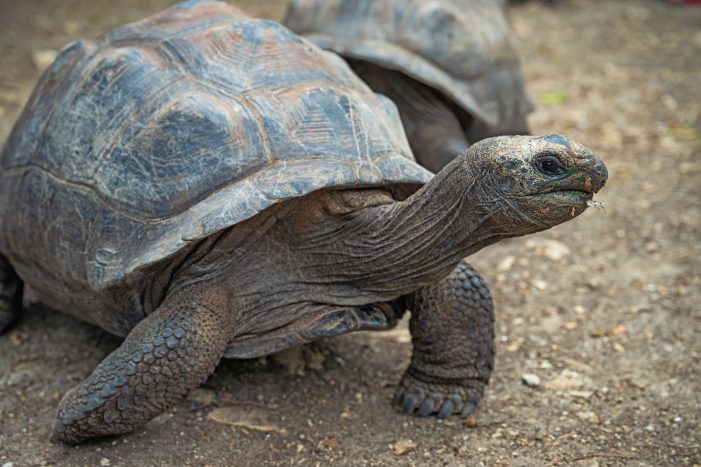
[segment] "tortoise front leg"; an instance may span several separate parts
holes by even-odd
[[[423,288],[414,293],[410,300],[413,304],[410,326],[413,345],[413,354],[411,362],[396,391],[393,404],[402,411],[422,416],[437,412],[438,418],[444,418],[454,413],[466,416],[474,411],[483,394],[484,388],[488,383],[493,367],[495,354],[493,304],[488,288],[474,269],[464,259],[450,275],[437,284]]]
[[[22,307],[22,301],[23,283],[15,271],[6,257],[0,254],[0,334],[11,327],[18,319],[20,315]]]
[[[214,370],[222,356],[231,334],[231,312],[227,292],[216,288],[192,287],[167,298],[159,308],[139,323],[126,338],[121,346],[103,360],[88,379],[68,392],[60,403],[57,416],[52,426],[51,439],[72,443],[77,443],[88,438],[129,432],[144,424],[170,407],[190,390],[202,384]]]

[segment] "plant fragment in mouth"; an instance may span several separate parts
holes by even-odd
[[[598,201],[591,199],[586,202],[587,206],[596,208],[606,213],[606,211],[604,205],[599,201]]]

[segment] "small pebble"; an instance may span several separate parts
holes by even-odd
[[[531,373],[526,373],[522,375],[522,380],[527,386],[534,387],[539,387],[541,384],[541,379],[538,375]]]
[[[101,458],[99,462],[100,466],[105,467],[110,466],[111,461],[107,458]]]
[[[576,416],[582,420],[587,422],[594,423],[599,423],[599,419],[598,417],[594,412],[590,411],[579,411],[581,412],[576,412]]]
[[[570,255],[571,251],[569,247],[563,243],[556,240],[544,239],[530,239],[525,244],[526,248],[534,250],[534,254],[537,256],[544,256],[553,261],[558,261],[565,257]]]
[[[81,23],[78,21],[66,21],[64,24],[64,32],[70,35],[73,35],[77,33],[80,29]]]
[[[521,338],[517,338],[517,339],[511,342],[507,347],[507,351],[511,352],[515,352],[519,350],[523,344],[525,339]]]
[[[578,390],[571,390],[573,391],[569,391],[569,395],[580,398],[584,399],[588,399],[592,396],[593,392],[592,391]]]
[[[653,241],[651,241],[646,243],[644,247],[645,247],[646,252],[651,253],[657,252],[660,248],[658,243]]]
[[[32,55],[32,59],[37,70],[43,70],[52,64],[56,57],[57,52],[53,50],[45,49],[47,50],[38,50],[34,51]]]
[[[512,267],[516,260],[515,256],[507,256],[500,261],[497,266],[497,271],[502,272],[506,272],[510,271]]]

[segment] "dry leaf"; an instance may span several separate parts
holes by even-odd
[[[195,388],[190,391],[187,396],[187,399],[204,405],[211,405],[214,401],[216,397],[216,393],[212,390],[201,388]]]
[[[479,427],[480,423],[478,419],[476,417],[472,416],[467,416],[463,421],[464,426],[465,426],[469,428],[475,428]]]
[[[598,327],[594,329],[590,332],[590,336],[595,338],[611,336],[618,336],[625,333],[626,329],[624,325],[620,325],[609,329],[608,328]]]
[[[219,423],[231,426],[244,428],[264,432],[273,432],[284,436],[287,435],[287,430],[277,426],[271,422],[272,412],[268,410],[257,407],[249,406],[228,406],[215,409],[208,413],[208,418]]]
[[[404,455],[410,452],[413,452],[416,448],[416,443],[408,439],[398,439],[392,446],[393,451],[395,455],[399,456]]]
[[[574,371],[565,368],[562,372],[543,385],[547,389],[564,392],[565,391],[574,390],[589,384],[590,380],[582,375]]]
[[[322,450],[332,450],[338,448],[338,444],[336,432],[332,434],[327,436],[322,439],[317,445],[317,449]]]

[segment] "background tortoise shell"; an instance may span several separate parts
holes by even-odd
[[[288,10],[284,24],[323,48],[334,51],[345,57],[367,61],[386,68],[399,71],[441,92],[465,111],[473,120],[464,122],[468,137],[472,142],[495,135],[528,133],[526,116],[534,107],[526,93],[518,59],[510,30],[500,3],[493,0],[293,0]]]
[[[336,55],[325,52],[272,21],[252,19],[222,2],[186,2],[142,21],[122,27],[95,41],[78,41],[67,46],[40,79],[2,152],[0,179],[0,248],[40,301],[123,336],[145,315],[140,299],[150,274],[188,245],[253,216],[273,204],[323,188],[424,183],[432,175],[414,162],[394,105],[371,92]]]

